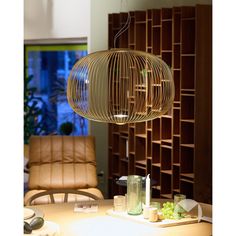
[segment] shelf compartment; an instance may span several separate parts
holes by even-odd
[[[112,146],[112,127],[110,124],[108,127],[108,143],[109,147]]]
[[[118,134],[114,133],[113,133],[112,137],[113,136],[112,140],[113,152],[115,153],[119,153],[119,132]]]
[[[152,157],[152,144],[151,135],[151,131],[148,131],[147,134],[147,145],[146,156],[148,157]]]
[[[136,135],[141,134],[145,134],[146,136],[146,123],[144,122],[138,122],[136,123],[135,124],[135,131]]]
[[[113,133],[118,132],[119,132],[119,125],[114,124],[112,127],[112,131]]]
[[[186,198],[189,199],[193,199],[193,183],[186,181],[181,179],[180,182],[180,192],[185,195],[186,195]]]
[[[135,167],[134,169],[135,164],[134,159],[135,159],[134,155],[130,153],[129,157],[128,168],[128,175],[132,175],[135,174]]]
[[[154,55],[158,55],[162,54],[159,52],[161,52],[160,47],[160,43],[161,31],[160,27],[154,27],[156,28],[152,28],[152,52]]]
[[[161,10],[159,9],[153,9],[152,12],[152,22],[153,26],[156,25],[160,25],[161,23]]]
[[[182,40],[182,54],[194,54],[195,52],[195,18],[188,20],[182,20],[182,36],[181,34]]]
[[[155,141],[160,141],[161,137],[160,136],[160,118],[155,118],[157,119],[152,120],[152,140]]]
[[[173,166],[173,189],[179,189],[180,187],[180,182],[179,184],[180,180],[180,168],[177,166]]]
[[[119,156],[115,155],[113,155],[112,158],[112,172],[114,176],[114,173],[117,173],[119,176],[119,171],[120,165]]]
[[[181,120],[193,120],[194,118],[194,104],[195,106],[194,98],[196,97],[192,96],[188,96],[182,95],[181,98]]]
[[[180,29],[181,25],[180,14],[174,14],[174,43],[180,43]]]
[[[170,139],[172,138],[172,134],[171,123],[172,119],[170,118],[162,117],[161,120],[161,139]]]
[[[155,185],[160,186],[160,167],[152,166],[151,179],[152,179],[157,182],[156,183]]]
[[[151,21],[148,21],[147,24],[147,36],[146,34],[147,40],[147,46],[150,47],[152,46],[152,36],[151,38],[152,33],[151,35],[152,29],[152,25]]]
[[[128,29],[128,37],[129,45],[132,44],[134,44],[134,19],[135,18],[131,17],[130,26]]]
[[[152,198],[160,198],[160,186],[153,186],[152,189]]]
[[[146,11],[135,11],[134,14],[135,19],[137,22],[142,21],[146,21]]]
[[[175,136],[173,138],[173,163],[177,164],[178,163],[179,165],[180,161],[180,138]]]
[[[173,109],[174,116],[173,119],[173,132],[174,136],[176,134],[178,135],[180,132],[180,109]]]
[[[194,75],[195,61],[195,57],[193,56],[181,56],[182,69],[181,71],[182,77],[181,75],[182,83],[182,89],[194,89],[194,82],[195,78]]]
[[[153,164],[160,163],[160,144],[152,143],[152,160]]]
[[[123,133],[128,133],[128,124],[123,124],[125,125],[119,125],[119,131]]]
[[[174,101],[180,101],[180,71],[176,71],[175,69],[174,73],[174,77],[175,91],[175,96]]]
[[[162,32],[161,36],[162,36],[161,40],[162,50],[171,50],[172,48],[172,21],[162,21]]]
[[[147,157],[146,168],[146,172],[147,174],[151,174],[152,170],[152,163],[151,159],[148,159]]]
[[[180,45],[174,45],[174,69],[180,69]]]
[[[135,166],[135,174],[137,175],[141,175],[139,176],[145,177],[146,175],[146,168],[144,167],[139,166]]]
[[[120,136],[120,140],[119,145],[120,145],[119,149],[120,153],[120,158],[128,158],[129,154],[129,148],[128,137],[126,137]]]
[[[135,89],[135,92],[136,100],[140,102],[136,103],[135,101],[135,110],[138,112],[136,113],[141,113],[145,114],[147,112],[146,101],[146,88],[145,91],[142,89]]]
[[[167,20],[170,19],[168,20],[172,19],[172,8],[162,8],[161,11],[161,19],[163,20]]]
[[[128,163],[126,162],[122,162],[120,163],[121,165],[121,171],[120,169],[121,176],[127,176],[128,174]]]
[[[194,123],[186,122],[182,122],[181,120],[181,145],[184,144],[194,144]]]
[[[135,153],[136,161],[138,161],[145,160],[145,156],[146,144],[146,140],[143,138],[137,137],[136,135],[135,139],[136,143],[135,141]]]
[[[188,6],[185,6],[181,7],[181,12],[182,18],[191,18],[195,17],[195,7]]]
[[[129,152],[134,152],[134,128],[129,128],[129,136],[128,140],[129,144]]]
[[[135,31],[136,37],[135,35],[136,41],[136,50],[145,51],[146,49],[146,37],[140,37],[140,35],[144,34],[146,31],[146,23],[142,23],[144,24],[136,24],[135,27],[136,28]]]
[[[151,11],[150,9],[146,11],[146,16],[149,21],[153,20],[152,19],[152,9]]]
[[[161,80],[161,84],[156,84],[152,85],[152,87],[151,92],[153,96],[151,100],[152,102],[152,111],[157,112],[159,112],[161,108],[161,104],[157,102],[154,100],[153,99],[154,96],[162,96],[162,86],[165,86],[162,84],[166,82],[162,81]]]
[[[163,52],[162,50],[162,60],[166,62],[166,63],[169,67],[170,69],[172,66],[172,51],[168,52]]]
[[[171,170],[172,166],[171,168],[172,162],[172,149],[161,146],[161,170]]]
[[[113,160],[112,151],[110,148],[108,151],[109,154],[108,159],[109,157],[108,161],[109,171],[109,176],[113,175],[112,174],[112,165],[113,161],[112,163]]]
[[[127,47],[128,43],[128,31],[125,31],[123,34],[122,33],[118,39],[118,43],[119,47],[123,48]],[[128,13],[121,13],[120,16],[120,23],[121,21],[120,28],[122,28],[123,27],[127,19],[128,15]]]
[[[172,187],[171,180],[171,175],[163,173],[161,173],[161,195],[166,194],[171,194],[171,188],[172,190],[171,185]]]
[[[113,198],[113,196],[121,194],[119,192],[119,186],[115,183],[115,179],[113,179],[119,176],[113,176],[114,178],[109,179],[109,190],[110,198],[114,199]]]
[[[180,161],[181,165],[181,174],[186,173],[188,174],[193,173],[194,169],[194,149],[192,148],[181,146],[180,154],[181,156],[181,163]]]

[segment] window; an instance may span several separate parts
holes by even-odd
[[[24,96],[24,125],[25,143],[27,143],[31,134],[40,135],[56,134],[71,135],[88,135],[88,120],[76,114],[68,104],[66,93],[67,79],[72,68],[76,61],[87,55],[87,44],[81,44],[79,45],[25,45],[25,81]]]

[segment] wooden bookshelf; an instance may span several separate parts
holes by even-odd
[[[109,124],[109,196],[111,199],[114,195],[125,193],[126,189],[117,185],[114,180],[123,175],[138,174],[142,176],[150,174],[157,184],[152,187],[152,196],[171,199],[175,193],[182,193],[195,200],[208,203],[212,203],[212,109],[212,8],[208,5],[197,5],[193,7],[181,7],[154,9],[130,12],[131,20],[129,29],[118,38],[116,47],[127,48],[149,52],[161,57],[171,68],[175,85],[175,95],[173,107],[164,115],[151,121],[132,124],[120,125]],[[127,13],[109,14],[109,48],[114,48],[113,42],[114,36],[124,24],[127,18]],[[135,106],[135,100],[146,96],[146,86],[136,84],[134,94],[130,95],[130,106]],[[143,112],[147,109],[155,109],[149,100],[139,112]],[[148,89],[153,93],[158,89],[158,84]]]

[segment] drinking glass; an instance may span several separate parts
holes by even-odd
[[[137,175],[129,175],[127,179],[127,213],[131,215],[138,215],[142,213],[142,177]]]

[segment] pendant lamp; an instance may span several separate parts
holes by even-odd
[[[67,84],[67,95],[68,101],[73,110],[81,116],[91,120],[102,122],[121,124],[146,121],[154,119],[166,113],[172,106],[174,98],[174,84],[172,74],[167,64],[159,57],[146,52],[128,49],[114,48],[114,49],[92,53],[79,60],[73,67],[70,73]]]

